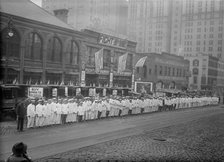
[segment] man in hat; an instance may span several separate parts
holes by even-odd
[[[27,110],[26,111],[27,105],[27,100],[24,100],[20,102],[16,107],[15,112],[16,110],[17,120],[17,131],[23,131],[24,120],[26,116]]]
[[[35,127],[35,104],[34,106],[35,100],[33,99],[31,99],[30,103],[27,107],[27,128],[31,128]]]

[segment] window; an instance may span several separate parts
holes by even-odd
[[[132,70],[132,66],[133,56],[132,54],[128,54],[127,58],[127,62],[126,66],[127,64],[126,68],[130,70]]]
[[[104,49],[103,52],[103,68],[109,68],[110,67],[111,59],[111,55],[110,50]]]
[[[171,71],[171,67],[168,67],[168,76],[170,76]]]
[[[33,59],[38,60],[42,60],[42,42],[38,34],[34,33],[30,33],[29,35],[28,33],[28,36],[26,40],[26,45],[25,58]]]
[[[62,60],[62,45],[60,41],[57,37],[54,37],[50,39],[48,43],[48,49],[47,60],[55,62],[61,62]]]
[[[6,55],[10,57],[10,56],[15,57],[19,57],[20,55],[19,56],[20,48],[20,38],[18,34],[15,30],[12,30],[13,34],[13,35],[11,38],[8,34],[8,29],[4,29],[2,33],[1,34],[0,46],[1,50],[1,54],[2,56],[6,56]]]
[[[136,70],[137,72],[138,74],[139,72],[139,68],[138,66]]]
[[[146,78],[147,74],[147,66],[145,64],[143,67],[143,77]]]
[[[193,59],[193,66],[199,66],[199,60],[195,59],[194,61]]]
[[[155,65],[155,70],[154,68],[155,72],[154,70],[155,75],[157,75],[157,65]]]
[[[69,64],[78,64],[79,49],[75,41],[71,41],[68,45],[67,53],[66,58],[66,63]],[[89,63],[89,59],[91,59],[91,53],[88,53],[93,51],[92,50],[92,48],[88,47],[87,48],[88,52],[87,56],[88,56],[88,61]],[[90,60],[91,61],[93,60]]]
[[[87,65],[94,66],[95,64],[95,54],[99,49],[93,47],[87,46]]]
[[[196,84],[197,84],[197,76],[194,76],[193,79],[193,83]]]
[[[193,73],[194,75],[198,75],[198,68],[193,68]]]
[[[161,65],[160,68],[159,74],[162,75],[163,67]]]
[[[150,67],[149,69],[149,75],[151,75],[151,71],[152,71]]]
[[[175,76],[175,68],[173,68],[173,74],[171,75]]]

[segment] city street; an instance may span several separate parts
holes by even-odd
[[[108,154],[104,159],[111,159],[123,149],[127,152],[131,152],[133,157],[139,159],[140,157],[144,159],[141,155],[137,154],[138,150],[143,153],[149,151],[147,145],[150,140],[152,145],[157,141],[164,141],[173,142],[172,138],[165,139],[161,137],[159,137],[155,130],[158,130],[167,127],[183,124],[205,118],[217,116],[223,116],[224,112],[224,108],[217,106],[216,107],[194,108],[182,110],[162,112],[158,113],[144,114],[140,115],[105,119],[71,124],[27,130],[21,133],[18,132],[2,135],[0,139],[1,141],[1,159],[4,159],[9,156],[11,152],[11,148],[14,143],[22,141],[28,145],[28,151],[32,159],[39,161],[45,161],[44,157],[50,156],[78,149],[86,148],[88,151],[92,149],[97,150],[96,148],[101,148],[98,152],[103,150],[106,151],[106,148],[111,149],[109,146],[117,146],[118,148],[116,154]],[[150,151],[154,155],[150,155],[152,160],[159,157],[161,158],[167,154],[167,149],[173,156],[173,154],[186,156],[187,159],[189,154],[182,152],[176,147],[165,143],[161,145],[156,145],[156,149]],[[122,148],[128,142],[131,148]],[[94,157],[90,155],[91,156],[85,158],[90,160]],[[95,160],[99,160],[99,157],[95,156]],[[122,156],[117,156],[120,160],[122,160]],[[143,148],[141,143],[146,145]],[[171,134],[174,133],[171,128]],[[123,158],[127,158],[124,154]],[[61,161],[60,157],[58,161]],[[52,160],[57,160],[58,158]],[[82,155],[86,154],[81,153]]]

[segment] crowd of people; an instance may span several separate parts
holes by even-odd
[[[158,111],[165,111],[184,108],[197,107],[209,105],[216,105],[219,101],[218,97],[195,96],[169,97],[116,97],[112,96],[98,99],[91,98],[89,97],[77,99],[78,98],[64,98],[40,99],[37,100],[33,99],[26,99],[20,107],[22,106],[26,112],[22,112],[22,114],[26,114],[26,116],[18,120],[21,124],[18,124],[18,130],[23,130],[23,118],[27,118],[27,128],[32,128],[53,125],[69,123],[98,119],[109,117],[120,116],[153,112]],[[17,114],[21,113],[21,110],[17,110]]]

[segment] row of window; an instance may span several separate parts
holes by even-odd
[[[186,69],[177,68],[173,67],[165,66],[159,66],[155,65],[154,70],[154,75],[165,76],[181,77],[186,77],[187,74],[185,73],[187,72]],[[152,70],[154,69],[150,68],[148,70],[146,65],[144,65],[143,68],[143,77],[146,78],[147,76],[147,72],[149,76],[150,75],[153,75],[153,71]],[[140,74],[140,69],[138,66],[136,70],[138,74],[139,72]]]
[[[38,60],[43,60],[43,41],[41,37],[36,33],[33,32],[28,34],[25,40],[25,56],[23,56],[27,59]],[[19,57],[20,45],[20,38],[18,34],[14,29],[13,31],[14,35],[11,37],[8,36],[8,32],[6,28],[2,33],[1,44],[1,46],[2,56],[17,57]],[[51,38],[50,38],[47,44],[47,61],[56,62],[62,62],[62,44],[61,40],[57,37],[53,37]],[[68,64],[78,64],[79,54],[79,50],[78,46],[76,42],[72,40],[72,41],[68,43],[66,50],[65,58],[65,62]]]

